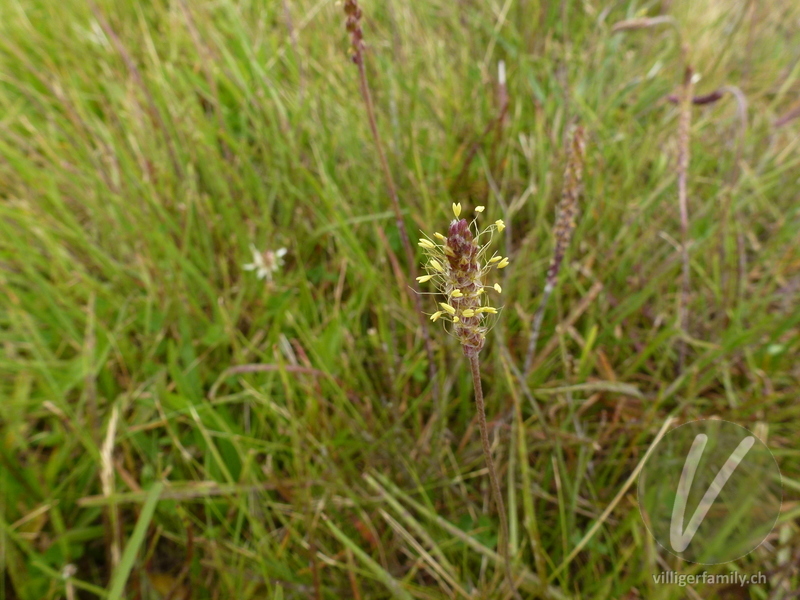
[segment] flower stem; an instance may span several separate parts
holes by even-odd
[[[689,165],[690,155],[691,112],[693,93],[692,67],[686,66],[681,93],[678,122],[678,147],[677,170],[678,200],[680,215],[681,235],[682,282],[678,305],[678,324],[684,336],[688,336],[689,320],[688,300],[691,287],[690,283],[689,238],[689,219],[687,203],[687,177]],[[679,341],[679,368],[682,373],[686,361],[687,347],[685,338]]]
[[[500,538],[498,542],[500,553],[504,563],[506,579],[516,599],[521,600],[514,581],[511,569],[511,561],[509,551],[509,531],[508,522],[501,490],[493,462],[486,420],[484,399],[480,375],[480,364],[477,351],[465,347],[465,353],[469,361],[473,381],[483,452],[490,479],[493,498],[499,514],[500,522]]]
[[[433,387],[434,398],[438,396],[438,381],[432,343],[429,332],[427,319],[423,312],[418,285],[416,281],[417,273],[414,258],[414,254],[403,218],[396,186],[384,152],[380,135],[378,130],[374,107],[368,83],[362,47],[360,42],[356,47],[355,63],[358,69],[359,75],[360,92],[364,103],[368,121],[376,149],[395,216],[396,225],[399,233],[412,280],[411,295],[417,313],[419,317],[423,343],[428,361],[428,374]]]

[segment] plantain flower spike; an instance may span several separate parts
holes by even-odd
[[[500,284],[487,284],[487,276],[492,269],[500,269],[509,265],[509,259],[489,252],[492,235],[495,231],[500,232],[506,227],[501,219],[479,232],[476,218],[471,223],[461,217],[462,208],[459,202],[451,207],[456,218],[451,221],[446,236],[438,233],[420,240],[419,245],[427,256],[424,266],[428,274],[418,278],[421,283],[430,281],[445,298],[447,302],[440,302],[437,311],[431,315],[431,320],[445,322],[447,330],[460,341],[466,355],[478,354],[483,347],[490,324],[488,320],[498,313],[498,309],[490,304],[490,295],[485,293],[486,288],[499,295],[502,291]],[[483,213],[484,207],[480,206],[475,209],[475,213]]]

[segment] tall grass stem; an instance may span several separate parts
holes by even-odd
[[[434,397],[438,397],[438,388],[437,371],[434,360],[433,349],[426,316],[424,315],[418,286],[416,282],[417,273],[414,255],[403,218],[396,186],[388,164],[379,132],[365,67],[363,35],[360,24],[361,11],[354,0],[350,0],[345,5],[345,10],[349,16],[347,29],[351,32],[353,52],[352,58],[358,69],[359,74],[360,92],[364,103],[368,121],[394,212],[396,224],[405,253],[412,282],[411,295],[419,320],[428,363],[428,375],[431,382]]]
[[[492,456],[491,445],[489,440],[485,409],[485,405],[480,374],[480,363],[477,351],[469,350],[465,347],[465,353],[469,361],[473,384],[481,439],[484,456],[491,484],[492,494],[500,518],[500,537],[498,544],[500,552],[504,565],[506,579],[516,599],[521,600],[515,584],[511,568],[511,558],[509,552],[509,533],[508,520],[502,495]]]

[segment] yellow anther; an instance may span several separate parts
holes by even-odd
[[[483,206],[478,206],[475,208],[475,212],[480,213],[482,213],[485,209],[485,207]]]
[[[466,318],[475,316],[475,311],[472,309],[466,309],[462,311],[462,316]]]
[[[437,321],[443,314],[443,312],[441,311],[437,311],[430,316],[430,320],[433,322]]]
[[[493,287],[494,287],[495,291],[499,292],[497,293],[502,293],[502,289],[499,283],[495,283]]]
[[[460,203],[453,203],[452,208],[454,214],[456,218],[459,218],[462,208]]]
[[[507,257],[505,258],[504,258],[497,264],[497,268],[500,269],[505,268],[509,263],[509,258]]]
[[[451,293],[451,297],[456,298],[458,298],[463,297],[463,293],[458,289],[454,289]]]
[[[424,283],[431,280],[434,276],[435,275],[425,275],[421,276],[419,276],[415,279],[420,283]]]
[[[450,305],[446,303],[440,303],[440,305],[444,311],[450,314],[451,315],[455,315],[456,311],[455,308]]]
[[[493,256],[488,262],[488,264],[493,264],[502,260],[502,257],[500,256]]]
[[[497,228],[498,232],[502,232],[505,228],[506,227],[503,221],[503,220],[498,219],[495,223],[495,224]]]
[[[431,259],[428,264],[435,270],[443,274],[444,270],[444,269],[442,265],[435,259]]]
[[[418,245],[423,248],[430,249],[435,249],[436,246],[430,241],[426,239],[420,239]]]
[[[475,310],[475,313],[482,313],[497,314],[497,309],[493,307],[489,306],[484,306],[486,307],[481,307]]]
[[[445,236],[438,232],[434,232],[434,237],[442,241],[446,241],[447,238]]]

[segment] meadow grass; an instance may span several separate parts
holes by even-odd
[[[412,284],[350,58],[341,7],[327,0],[146,0],[6,0],[0,4],[0,562],[0,599],[311,598],[494,598],[499,589],[496,515],[492,510],[467,366],[456,341],[432,329],[437,381],[430,380],[424,343],[408,287]],[[448,221],[451,202],[480,205],[506,222],[503,320],[488,337],[481,364],[496,463],[505,492],[514,569],[523,597],[576,598],[781,598],[798,587],[798,425],[800,257],[800,119],[791,120],[800,92],[800,5],[793,1],[449,2],[363,2],[367,69],[380,132],[410,235]],[[664,424],[712,416],[736,421],[767,436],[784,475],[784,510],[768,543],[741,560],[707,570],[769,573],[769,583],[748,588],[654,586],[652,572],[700,570],[659,549],[639,516],[631,475]],[[553,248],[552,230],[564,166],[564,134],[576,119],[586,130],[587,154],[577,227],[543,320],[540,343],[527,381],[520,374]],[[687,185],[690,282],[687,331],[677,321],[682,289],[681,229],[676,180],[678,109],[666,96],[679,93],[685,67],[681,43],[696,74],[696,95],[736,85],[747,105],[728,92],[716,103],[692,107]],[[288,249],[284,265],[269,284],[242,266],[251,260],[250,243],[262,250]],[[613,32],[616,22],[665,14],[678,25]],[[503,116],[496,79],[498,60],[506,62],[508,109]]]

